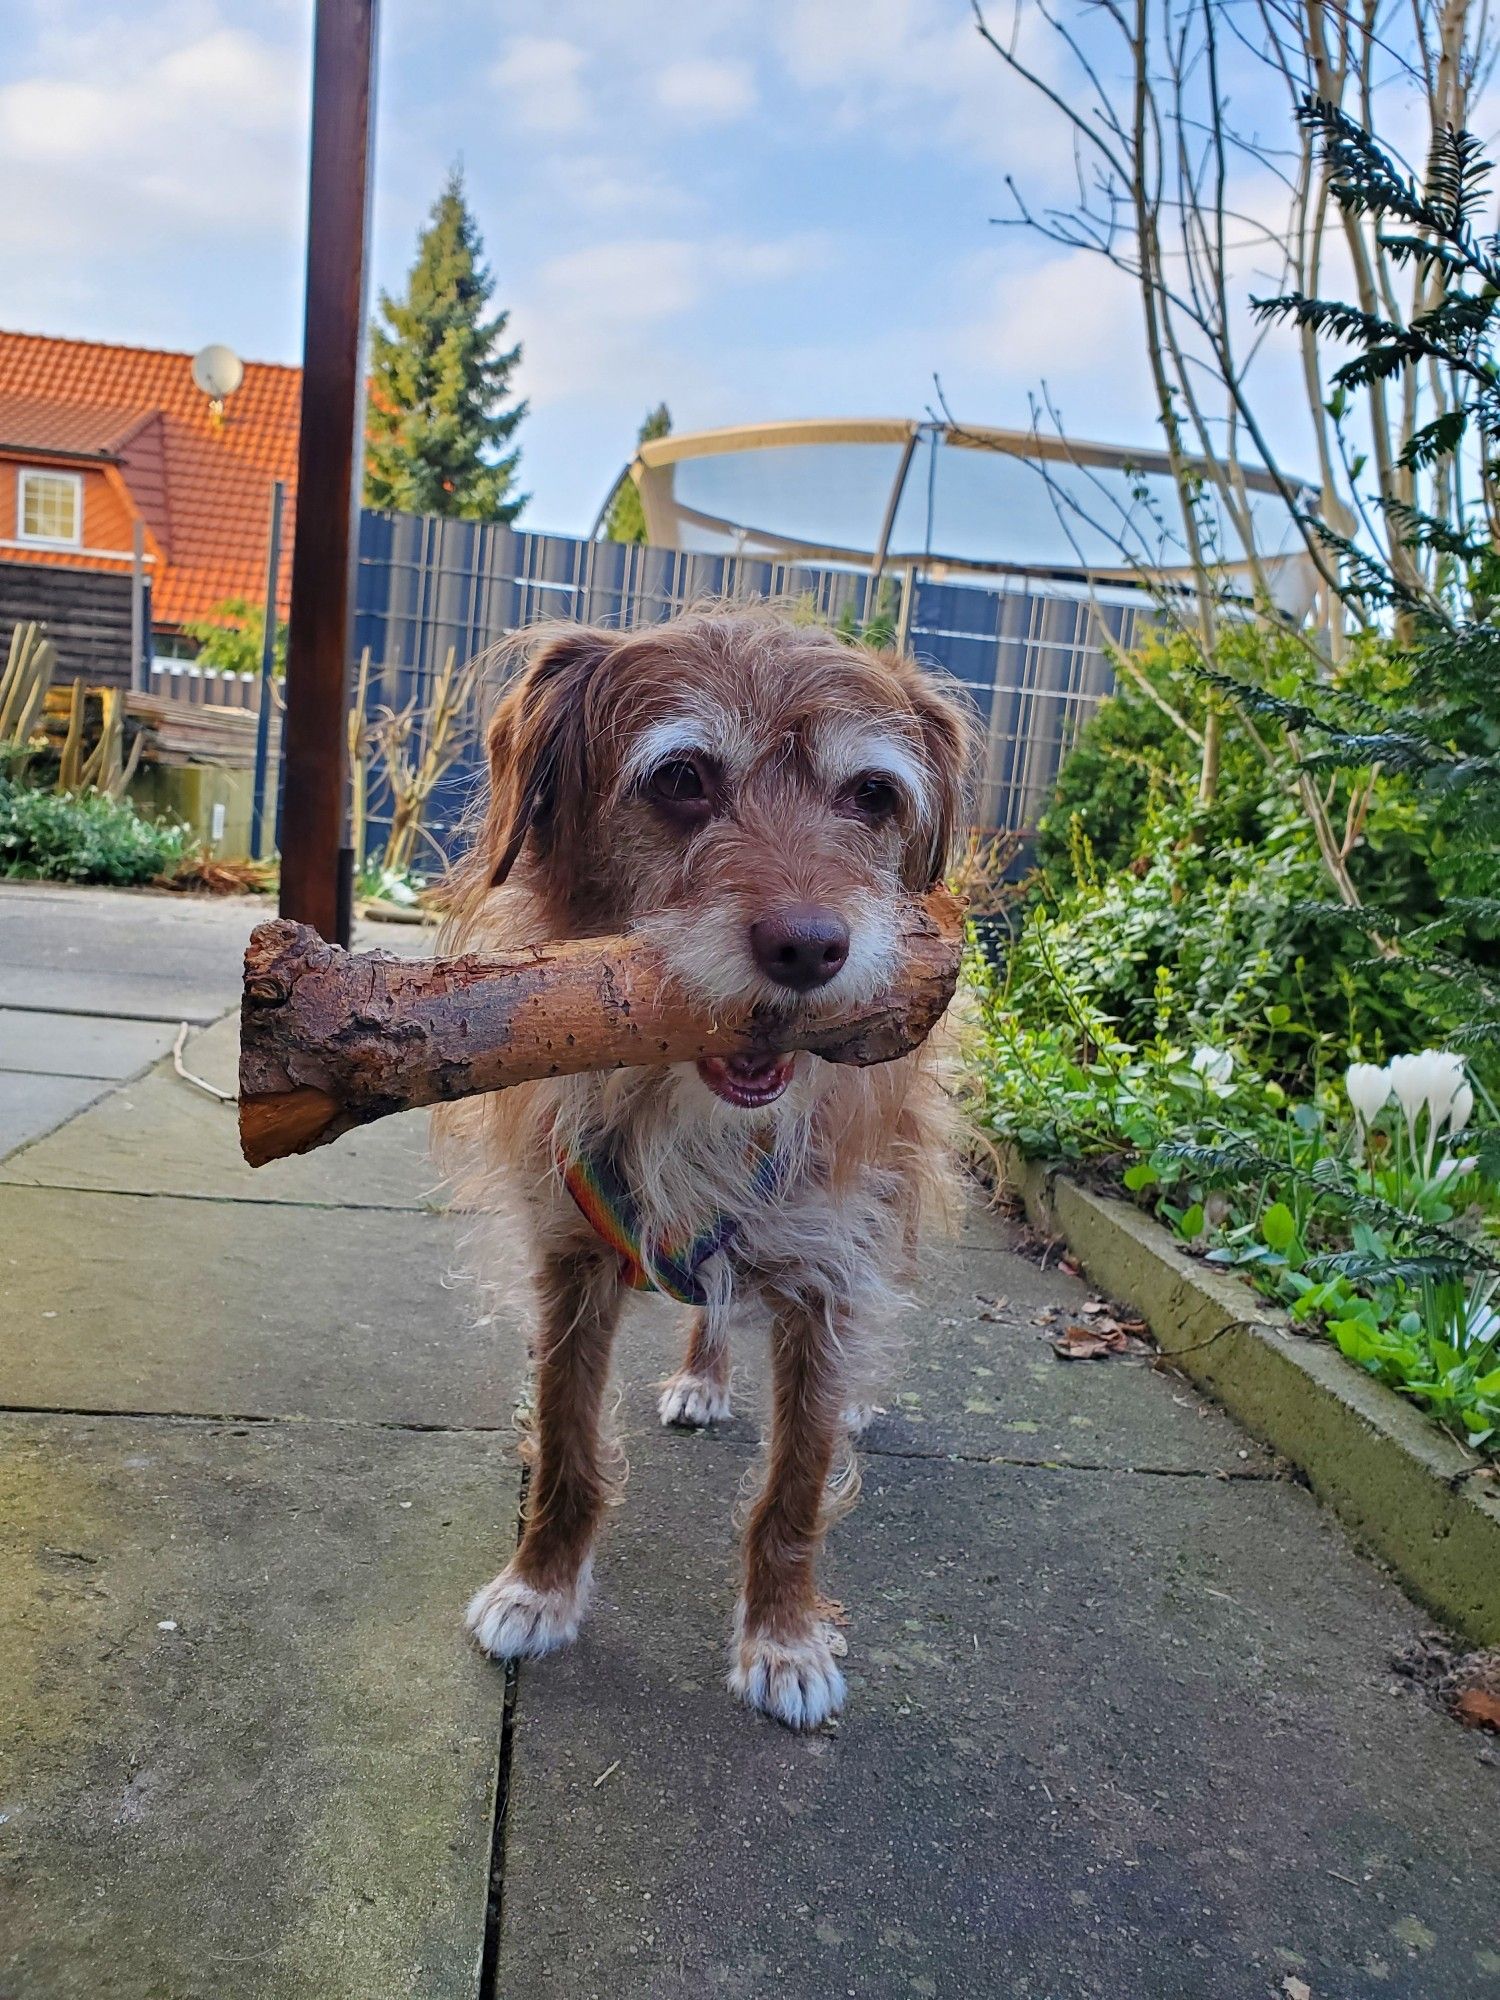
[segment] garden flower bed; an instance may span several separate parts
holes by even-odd
[[[1500,1458],[1500,1161],[1493,1138],[1469,1151],[1476,1093],[1458,1053],[1431,1050],[1395,1056],[1384,1066],[1359,1061],[1299,1099],[1226,1048],[1202,1044],[1190,1052],[1164,1031],[1144,1047],[1130,1044],[1074,996],[1075,1018],[1056,1025],[1022,1023],[992,970],[975,968],[983,1029],[973,1071],[981,1122],[1025,1157],[1086,1164],[1093,1183],[1125,1193],[1169,1228],[1186,1255],[1235,1272],[1288,1312],[1293,1325],[1328,1336],[1350,1362],[1393,1387],[1448,1431],[1476,1463]]]
[[[1162,1353],[1289,1462],[1366,1546],[1392,1568],[1411,1591],[1477,1646],[1500,1645],[1500,1481],[1406,1399],[1342,1357],[1332,1343],[1307,1334],[1225,1267],[1189,1255],[1180,1239],[1131,1201],[1100,1193],[1004,1144],[1000,1150],[1005,1181],[1023,1197],[1030,1220],[1043,1233],[1064,1238],[1099,1289],[1127,1303],[1148,1320]]]

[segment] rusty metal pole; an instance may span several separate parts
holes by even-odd
[[[348,897],[341,893],[348,782],[346,722],[358,506],[362,468],[366,253],[368,230],[378,0],[316,0],[304,350],[282,759],[283,781],[280,914],[316,927],[329,940],[348,944]]]

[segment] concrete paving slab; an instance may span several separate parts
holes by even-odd
[[[38,1011],[0,1009],[0,1071],[29,1071],[55,1075],[119,1080],[135,1075],[171,1051],[176,1032],[170,1024]]]
[[[164,1021],[207,1023],[237,1000],[244,944],[253,925],[274,913],[269,899],[249,897],[198,899],[160,893],[7,883],[0,885],[0,1005]]]
[[[514,1537],[515,1481],[495,1440],[315,1426],[227,1428],[156,1421],[2,1418],[0,1430],[0,1685],[25,1700],[0,1704],[0,1993],[36,2000],[390,2000],[474,1995],[484,1928],[502,1686],[464,1644],[459,1617],[467,1593]]]
[[[426,1156],[427,1115],[413,1112],[352,1134],[315,1153],[252,1171],[240,1156],[235,1109],[177,1076],[169,1062],[102,1100],[90,1114],[8,1160],[0,1171],[0,1183],[329,1206],[418,1208],[434,1205],[435,1174]],[[236,1086],[238,1022],[233,1016],[190,1038],[184,1052],[185,1066],[219,1088],[233,1092]]]
[[[109,1085],[96,1079],[0,1072],[0,1159],[52,1131],[90,1104]]]
[[[965,1216],[962,1238],[929,1246],[913,1294],[915,1302],[898,1327],[882,1409],[864,1437],[868,1452],[1212,1472],[1233,1476],[1274,1476],[1275,1460],[1182,1378],[1158,1372],[1145,1358],[1071,1364],[1057,1359],[1036,1316],[1049,1307],[1062,1312],[1056,1331],[1094,1295],[1084,1281],[1014,1255],[1015,1226],[976,1209]],[[624,1419],[636,1431],[651,1426],[657,1383],[680,1365],[685,1313],[651,1300],[634,1306],[620,1350]],[[743,1444],[756,1441],[767,1410],[765,1335],[749,1325],[735,1332],[734,1419],[720,1430]]]
[[[1084,1363],[1060,1361],[1049,1343],[1095,1294],[1085,1282],[1003,1251],[1017,1233],[997,1217],[979,1216],[968,1243],[931,1247],[914,1290],[916,1303],[903,1321],[901,1358],[884,1411],[866,1435],[872,1452],[942,1454],[1160,1470],[1270,1476],[1275,1461],[1180,1376],[1160,1373],[1147,1356]]]
[[[1307,1495],[1291,1485],[869,1459],[859,1510],[834,1533],[827,1584],[849,1608],[850,1712],[837,1734],[800,1739],[735,1707],[721,1686],[734,1578],[729,1516],[745,1460],[736,1448],[701,1436],[643,1444],[597,1563],[598,1605],[575,1651],[521,1671],[509,1792],[498,1991],[562,2000],[667,2000],[704,1993],[797,2000],[993,1994],[1051,2000],[1230,2000],[1283,1995],[1288,1975],[1337,2000],[1500,1993],[1495,1924],[1500,1868],[1491,1835],[1500,1779],[1492,1752],[1392,1682],[1387,1659],[1414,1626],[1407,1604],[1349,1551]]]
[[[244,945],[253,926],[276,915],[273,897],[196,897],[157,891],[134,891],[45,883],[0,882],[0,1005],[206,1025],[239,1001]],[[355,944],[405,956],[431,952],[435,933],[429,927],[359,923]]]
[[[522,1363],[521,1336],[503,1320],[481,1326],[471,1289],[447,1280],[461,1260],[458,1224],[446,1218],[354,1208],[336,1211],[8,1187],[0,1192],[0,1403],[9,1407],[276,1417],[303,1416],[385,1423],[460,1426],[508,1426]]]

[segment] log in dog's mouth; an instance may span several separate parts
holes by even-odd
[[[697,1064],[698,1074],[707,1087],[724,1102],[741,1109],[762,1109],[779,1099],[791,1083],[796,1061],[795,1055],[746,1054],[727,1058],[713,1057],[701,1059]]]

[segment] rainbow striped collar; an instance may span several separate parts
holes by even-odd
[[[699,1272],[712,1257],[730,1248],[741,1227],[736,1217],[719,1213],[694,1235],[675,1228],[649,1245],[643,1242],[640,1209],[618,1169],[612,1149],[572,1154],[559,1148],[557,1160],[565,1187],[598,1236],[619,1255],[624,1279],[636,1290],[657,1290],[680,1302],[702,1308],[709,1303]],[[784,1155],[757,1144],[751,1148],[756,1161],[749,1192],[754,1203],[767,1200],[780,1191],[787,1173]]]

